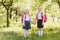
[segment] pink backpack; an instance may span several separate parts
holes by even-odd
[[[22,16],[21,22],[23,23],[24,22],[22,21],[26,19],[26,15],[27,14],[23,15]]]
[[[47,18],[46,14],[43,14],[42,19],[43,17],[43,22],[47,22]]]

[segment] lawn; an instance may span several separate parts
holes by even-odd
[[[29,31],[29,36],[26,38],[23,37],[23,30],[21,26],[21,28],[19,27],[10,27],[6,28],[1,28],[0,31],[0,40],[60,40],[60,29],[58,28],[53,28],[55,29],[51,28],[44,28],[44,32],[43,36],[39,37],[37,33],[37,29],[38,28],[34,27]]]

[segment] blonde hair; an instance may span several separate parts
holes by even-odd
[[[42,9],[42,6],[38,6],[38,10],[39,8]]]

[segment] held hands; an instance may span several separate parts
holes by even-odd
[[[31,22],[33,21],[30,22],[35,25],[37,23],[35,21]]]

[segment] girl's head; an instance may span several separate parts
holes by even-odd
[[[40,6],[38,6],[38,11],[42,11],[42,7]]]
[[[29,9],[26,9],[26,14],[29,14]]]

